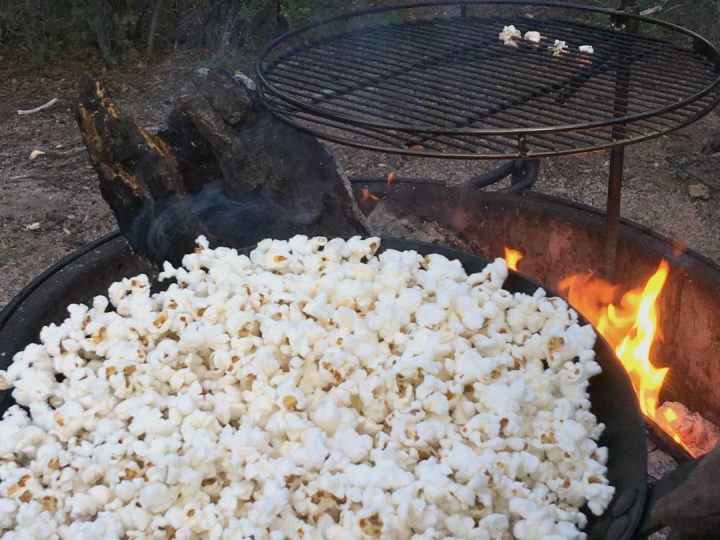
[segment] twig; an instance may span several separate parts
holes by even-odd
[[[148,33],[147,43],[146,50],[146,58],[149,59],[153,56],[154,48],[157,26],[158,22],[160,13],[162,9],[162,0],[155,0],[153,8],[152,16]]]
[[[60,101],[58,98],[54,98],[42,105],[33,109],[23,110],[17,110],[17,115],[27,115],[36,113],[48,109],[52,107]]]
[[[657,13],[663,10],[663,6],[659,5],[652,7],[644,10],[640,12],[640,15],[646,17],[651,17],[655,15]]]

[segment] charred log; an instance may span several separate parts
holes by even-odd
[[[214,70],[197,76],[192,83],[190,92],[180,97],[169,116],[166,129],[157,136],[151,135],[135,121],[119,111],[100,82],[89,77],[82,79],[76,117],[92,164],[99,176],[101,193],[115,214],[121,231],[136,251],[157,264],[165,260],[178,263],[182,254],[192,250],[194,239],[200,234],[206,235],[211,243],[240,247],[250,245],[265,237],[286,238],[296,234],[343,236],[367,233],[365,221],[355,203],[350,186],[332,157],[316,139],[279,121],[261,106],[254,91],[223,70]]]

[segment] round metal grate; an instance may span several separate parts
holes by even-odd
[[[351,13],[309,25],[272,41],[262,52],[256,65],[261,94],[266,105],[280,118],[321,138],[375,150],[426,156],[494,159],[543,157],[588,152],[646,140],[676,130],[702,117],[720,101],[720,54],[709,42],[688,30],[666,23],[610,10],[548,2],[482,1],[423,3]],[[538,44],[522,39],[515,46],[505,45],[498,34],[511,23],[521,31],[538,30],[542,37]],[[567,51],[556,57],[550,49],[558,39],[567,42]],[[592,45],[594,53],[585,55],[578,50],[580,45]]]

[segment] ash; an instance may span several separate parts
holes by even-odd
[[[662,449],[650,438],[648,441],[648,475],[650,484],[653,484],[668,473],[677,468],[678,464],[669,454]]]
[[[647,468],[648,472],[649,482],[652,485],[665,475],[677,468],[678,464],[673,458],[656,444],[652,439],[648,439],[648,463]],[[649,536],[649,540],[666,540],[670,535],[670,529],[666,527]]]

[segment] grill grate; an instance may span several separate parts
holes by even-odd
[[[720,101],[720,55],[706,40],[688,31],[665,23],[604,10],[547,3],[487,2],[445,2],[369,10],[319,22],[277,39],[263,51],[256,66],[263,100],[275,114],[292,124],[325,139],[381,151],[443,157],[477,158],[540,157],[587,152],[645,140],[673,131],[703,116]],[[538,30],[543,37],[539,46],[522,40],[516,48],[502,44],[497,34],[510,23],[522,30]],[[558,59],[547,49],[557,38],[568,42],[569,51]],[[578,45],[593,45],[593,55],[580,55]],[[632,32],[619,28],[620,22],[635,27]]]

